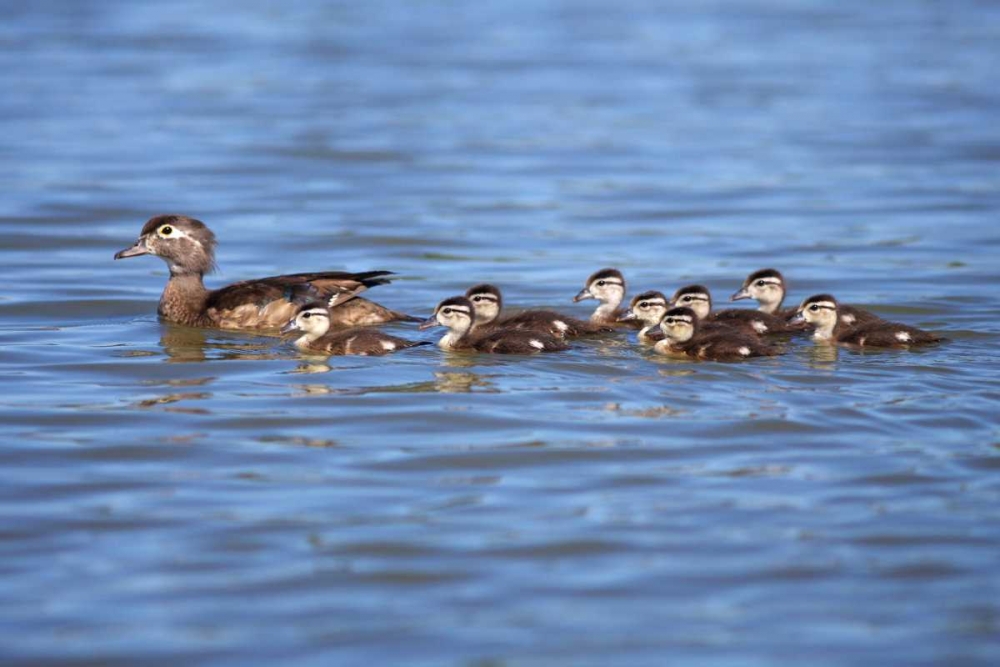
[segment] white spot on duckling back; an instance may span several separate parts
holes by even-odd
[[[912,340],[911,335],[907,332],[903,331],[895,332],[895,338],[901,342],[909,342]]]
[[[763,334],[767,332],[768,328],[766,324],[762,321],[758,320],[754,320],[752,323],[752,328],[759,334]]]
[[[397,346],[394,342],[386,340],[380,340],[380,344],[383,349],[387,351],[391,351],[395,350]]]
[[[543,342],[536,339],[532,339],[528,342],[530,346],[539,350],[545,350],[545,345]]]
[[[845,324],[849,326],[855,325],[856,320],[856,316],[849,314],[841,315],[841,321]]]
[[[570,327],[564,322],[560,320],[553,320],[553,324],[557,330],[561,333],[565,333]]]
[[[750,356],[751,352],[750,348],[745,346],[741,346],[737,351],[743,356],[745,357]]]

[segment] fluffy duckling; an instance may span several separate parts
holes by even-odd
[[[766,268],[751,273],[746,279],[739,290],[731,296],[730,300],[754,299],[759,303],[758,310],[788,320],[792,319],[800,312],[797,307],[781,308],[787,293],[787,284],[783,276],[777,269]],[[838,311],[840,318],[845,325],[851,326],[880,321],[878,316],[866,310],[840,303]]]
[[[590,322],[601,325],[620,326],[624,325],[634,328],[641,328],[642,324],[637,320],[621,320],[626,310],[619,307],[625,298],[626,290],[626,283],[622,273],[614,268],[604,268],[592,274],[587,280],[583,289],[574,297],[573,301],[578,302],[589,299],[597,299],[600,303],[591,316]]]
[[[329,301],[331,322],[342,325],[373,324],[403,320],[419,320],[356,297],[369,287],[389,283],[390,271],[373,271],[360,273],[334,272],[301,273],[243,281],[215,290],[205,289],[202,276],[214,269],[215,235],[202,221],[179,215],[158,215],[146,222],[135,244],[114,254],[115,260],[149,254],[161,257],[169,267],[170,277],[160,299],[157,313],[167,321],[190,326],[258,330],[277,329],[295,315],[303,300],[323,299]]]
[[[685,307],[675,307],[667,311],[661,323],[665,338],[655,344],[654,349],[658,353],[670,356],[715,361],[735,361],[749,358],[776,355],[778,351],[762,343],[757,337],[745,334],[735,329],[727,331],[722,330],[706,333],[700,331],[700,319],[693,309]]]
[[[597,324],[566,316],[551,310],[526,310],[510,316],[502,317],[503,301],[499,288],[490,284],[479,284],[470,288],[465,295],[473,304],[475,315],[472,333],[479,335],[495,329],[520,329],[545,332],[557,338],[574,337],[614,331],[613,327]]]
[[[712,312],[712,299],[708,288],[702,285],[688,285],[677,290],[672,299],[671,306],[691,308],[705,325],[716,323],[730,326],[748,334],[758,335],[783,334],[800,330],[801,325],[792,325],[782,318],[755,310],[741,309],[729,309]]]
[[[810,323],[815,327],[813,337],[818,340],[833,343],[841,343],[863,347],[879,347],[904,348],[941,342],[943,339],[935,334],[902,324],[879,320],[850,327],[845,324],[839,313],[840,307],[833,295],[821,294],[807,298],[800,307],[797,319]]]
[[[638,320],[642,326],[637,335],[638,341],[643,344],[652,345],[664,338],[659,326],[669,307],[669,302],[665,295],[657,291],[647,291],[632,298],[629,308],[619,320],[624,321]]]
[[[425,341],[413,341],[390,335],[373,328],[356,328],[330,333],[330,314],[327,305],[321,301],[303,306],[297,315],[281,328],[280,333],[299,331],[304,333],[294,343],[303,352],[315,352],[328,355],[345,355],[378,356],[405,349],[432,344]]]
[[[418,329],[425,329],[441,325],[450,329],[437,345],[446,351],[474,351],[488,353],[513,354],[531,354],[539,352],[561,351],[569,348],[561,341],[548,333],[521,329],[511,329],[497,328],[478,334],[472,333],[475,311],[472,301],[462,295],[443,300],[436,308],[433,315],[420,325]]]

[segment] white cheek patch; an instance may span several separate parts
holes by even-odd
[[[540,350],[544,350],[545,346],[543,342],[536,339],[532,339],[529,341],[529,345],[534,348]]]
[[[740,354],[745,357],[750,356],[751,352],[751,351],[748,347],[744,346],[738,348],[739,355]]]
[[[911,335],[908,332],[902,331],[895,333],[895,338],[902,342],[910,342],[912,339]]]
[[[762,321],[758,320],[754,320],[751,325],[754,330],[759,334],[763,334],[767,332],[768,328],[766,324]]]

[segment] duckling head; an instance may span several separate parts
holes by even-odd
[[[623,275],[619,270],[612,268],[605,268],[594,273],[587,280],[585,286],[574,298],[574,303],[588,299],[596,299],[606,305],[616,308],[623,301],[626,291],[626,284]]]
[[[620,321],[637,320],[650,327],[654,326],[661,321],[668,308],[668,299],[659,291],[648,291],[634,297],[631,301],[629,310],[619,319]]]
[[[766,268],[750,274],[746,279],[739,290],[732,295],[730,301],[736,301],[746,299],[755,299],[760,305],[760,311],[773,314],[782,305],[786,292],[786,288],[784,278],[778,270],[771,268]]]
[[[426,329],[438,326],[443,326],[449,329],[448,333],[439,341],[438,346],[444,349],[452,349],[459,340],[471,330],[475,316],[475,310],[472,302],[463,295],[446,299],[439,303],[432,316],[419,325],[417,329]]]
[[[697,332],[699,318],[693,309],[686,307],[675,307],[666,311],[660,325],[661,330],[668,339],[674,342],[683,343],[691,339]]]
[[[820,294],[808,298],[803,301],[796,316],[790,322],[794,324],[804,322],[812,324],[815,328],[814,337],[821,339],[831,339],[834,334],[834,330],[838,322],[838,305],[836,299],[828,294]]]
[[[679,289],[674,295],[671,301],[671,305],[675,307],[683,307],[690,308],[696,315],[699,320],[705,318],[710,314],[712,306],[711,296],[708,288],[703,285],[689,285]]]
[[[323,336],[328,332],[330,325],[329,311],[325,303],[319,302],[304,305],[295,316],[279,330],[282,334],[294,331],[302,331],[305,335],[299,340],[305,342],[311,342]]]
[[[499,315],[502,309],[502,297],[499,288],[490,284],[479,284],[468,289],[464,296],[473,304],[474,312],[474,324],[479,325],[484,325],[494,321]]]
[[[183,215],[159,215],[151,218],[147,221],[134,245],[115,254],[114,260],[149,254],[159,256],[167,262],[172,275],[202,275],[213,270],[216,239],[211,230],[201,221]]]

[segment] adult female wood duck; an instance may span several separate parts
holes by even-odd
[[[418,320],[356,296],[370,287],[389,283],[389,270],[354,273],[336,271],[293,274],[244,281],[214,290],[205,289],[202,276],[214,269],[215,235],[203,222],[183,215],[158,215],[147,221],[134,245],[115,254],[115,260],[149,254],[161,257],[169,267],[170,277],[160,299],[158,313],[164,320],[189,326],[257,330],[278,329],[294,315],[305,301],[327,300],[332,324],[342,326]]]

